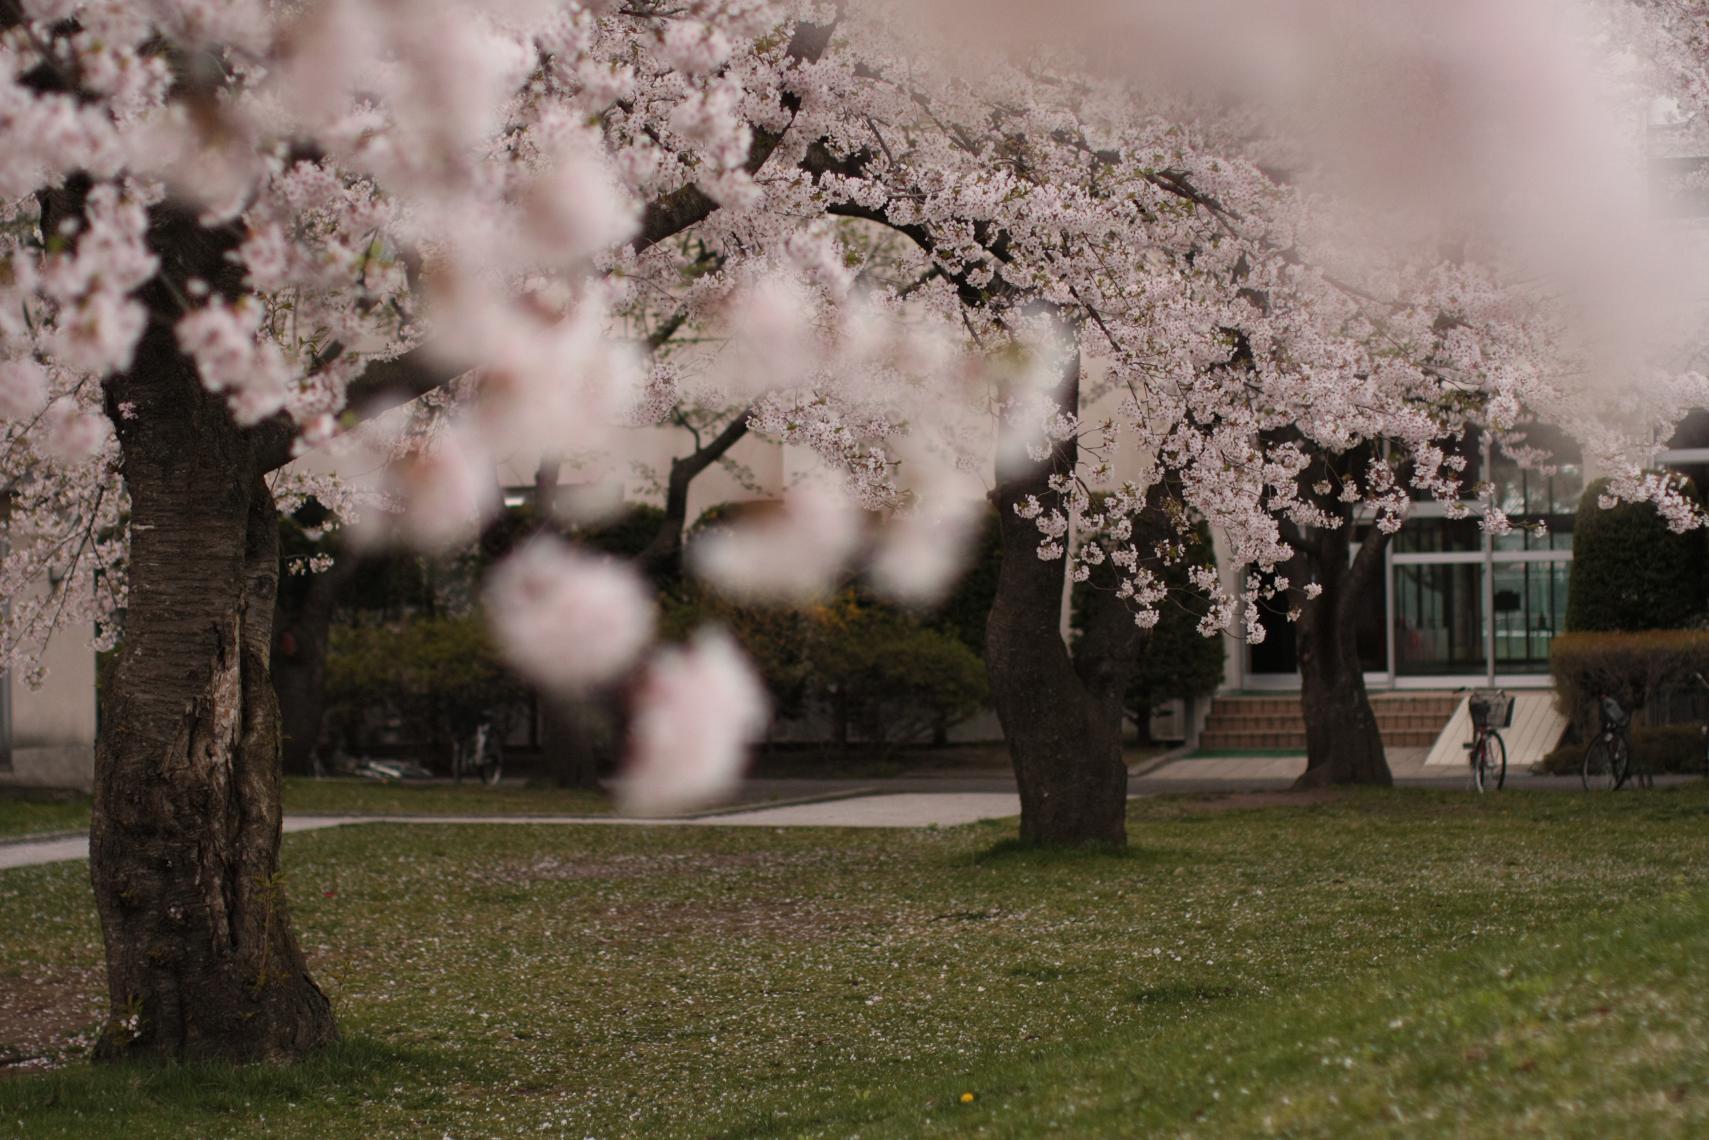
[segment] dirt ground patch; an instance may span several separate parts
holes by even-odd
[[[512,886],[536,882],[598,880],[625,880],[682,876],[729,876],[769,870],[781,871],[820,865],[824,857],[818,852],[713,852],[697,851],[633,853],[580,859],[550,856],[520,862],[512,861],[469,871],[469,877],[484,883]]]
[[[104,1013],[104,1004],[98,972],[85,970],[59,973],[52,977],[37,978],[0,974],[0,1077],[56,1065],[69,1052],[80,1051],[92,1043]]]

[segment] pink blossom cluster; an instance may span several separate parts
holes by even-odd
[[[993,480],[1028,463],[1053,465],[1048,493],[1019,504],[1046,558],[1079,580],[1112,566],[1141,626],[1153,622],[1175,541],[1140,550],[1127,521],[1161,481],[1176,489],[1183,527],[1205,519],[1223,535],[1243,582],[1191,575],[1210,605],[1204,628],[1261,635],[1252,602],[1277,591],[1287,525],[1333,525],[1326,497],[1396,529],[1417,494],[1512,525],[1454,457],[1470,433],[1491,433],[1536,465],[1550,459],[1517,438],[1530,418],[1567,428],[1625,497],[1652,499],[1676,527],[1703,521],[1674,485],[1643,474],[1659,433],[1708,397],[1698,235],[1648,221],[1645,178],[1655,100],[1670,131],[1709,107],[1709,43],[1693,0],[1360,5],[1348,1],[1088,4],[1041,22],[1035,5],[957,0],[686,0],[669,6],[608,0],[324,0],[308,6],[249,0],[26,0],[0,33],[0,471],[11,502],[0,591],[22,600],[51,580],[46,600],[15,603],[0,653],[27,660],[56,620],[90,618],[109,640],[124,602],[123,443],[140,413],[125,378],[159,329],[245,427],[367,458],[273,475],[283,502],[311,493],[350,520],[391,508],[389,535],[431,550],[467,541],[501,509],[495,468],[514,452],[579,456],[621,471],[639,452],[637,426],[741,415],[760,438],[809,454],[824,478],[790,492],[783,513],[708,547],[707,574],[732,591],[800,598],[857,569],[890,595],[916,601],[942,593]],[[613,570],[540,545],[500,570],[489,599],[496,631],[519,668],[560,687],[613,679],[645,659],[652,617]],[[730,647],[713,639],[657,656],[638,688],[636,773],[678,775],[668,748],[725,773],[759,715]],[[1381,457],[1341,485],[1301,490],[1312,455],[1372,445]],[[163,260],[155,234],[191,219],[215,255],[196,277]],[[418,399],[400,427],[363,428],[388,383]],[[585,644],[586,676],[561,661],[558,639]],[[1071,397],[1056,383],[1071,360],[1085,375]]]

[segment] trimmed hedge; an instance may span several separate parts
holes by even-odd
[[[1655,773],[1676,773],[1705,774],[1705,741],[1701,727],[1694,723],[1656,726],[1642,726],[1629,730],[1633,757],[1643,769]],[[1578,775],[1587,746],[1580,742],[1561,745],[1539,762],[1538,769],[1547,774],[1560,775]]]
[[[1566,624],[1568,631],[1635,631],[1683,628],[1703,613],[1704,601],[1705,532],[1700,529],[1681,534],[1672,532],[1651,503],[1624,503],[1604,510],[1597,502],[1607,489],[1607,480],[1596,480],[1585,490],[1576,513]]]
[[[1641,710],[1657,703],[1658,695],[1671,690],[1688,690],[1698,685],[1695,674],[1709,675],[1709,630],[1656,630],[1636,633],[1568,633],[1553,639],[1550,662],[1558,709],[1568,717],[1576,731],[1569,739],[1582,740],[1596,728],[1595,700],[1600,693],[1608,693],[1629,710]]]
[[[400,622],[368,626],[335,626],[331,632],[326,675],[327,713],[348,746],[359,746],[374,730],[377,717],[395,716],[408,733],[419,734],[410,743],[426,743],[440,759],[448,758],[454,741],[468,733],[481,718],[523,705],[527,694],[499,662],[482,623],[477,617],[415,616]]]
[[[668,638],[681,639],[705,622],[724,626],[740,644],[763,679],[778,717],[790,720],[822,714],[836,743],[856,742],[882,751],[927,737],[976,713],[990,697],[982,660],[956,638],[906,613],[847,590],[821,603],[797,609],[733,603],[691,586],[687,598],[665,600],[663,631]]]
[[[810,612],[814,635],[809,652],[811,697],[832,713],[833,723],[843,725],[882,750],[927,737],[976,713],[990,699],[987,678],[982,659],[953,635],[930,627],[890,606],[871,603],[849,591]]]

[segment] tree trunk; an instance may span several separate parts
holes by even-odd
[[[133,372],[111,384],[110,400],[129,405],[116,415],[132,512],[126,635],[106,700],[97,751],[90,868],[104,939],[111,1013],[95,1055],[100,1058],[288,1060],[337,1038],[329,1002],[311,979],[291,927],[280,872],[280,719],[268,666],[278,572],[278,514],[258,469],[256,441],[232,423],[220,399],[204,391],[162,322],[145,334]]]
[[[1021,840],[1038,845],[1125,845],[1126,770],[1121,753],[1120,669],[1116,658],[1102,653],[1087,654],[1078,671],[1062,636],[1060,623],[1066,567],[1064,560],[1044,561],[1036,555],[1040,536],[1033,523],[1017,516],[1014,507],[1033,494],[1048,512],[1062,504],[1047,482],[1053,470],[1071,471],[1077,454],[1073,439],[1058,443],[1042,462],[1024,458],[1024,445],[1038,441],[1039,425],[1004,415],[1000,424],[1000,453],[1018,457],[1001,471],[994,496],[999,512],[1001,562],[995,597],[987,623],[985,656],[993,700],[1012,758],[1022,806]],[[1078,408],[1079,364],[1077,355],[1068,361],[1052,397],[1060,408],[1073,412]]]
[[[611,750],[604,745],[610,733],[601,731],[602,708],[591,702],[563,700],[541,693],[542,726],[541,745],[546,767],[557,787],[600,791],[602,771],[612,759],[605,754]]]
[[[1295,785],[1296,789],[1351,784],[1389,786],[1393,783],[1377,722],[1363,678],[1357,647],[1357,612],[1362,594],[1374,584],[1388,537],[1374,526],[1349,563],[1350,516],[1340,529],[1316,529],[1302,542],[1306,550],[1291,563],[1293,583],[1290,592],[1302,611],[1296,632],[1298,661],[1302,678],[1301,705],[1306,727],[1308,765]],[[1316,599],[1305,599],[1300,589],[1313,571],[1324,590]]]
[[[354,575],[361,556],[351,551],[341,551],[329,569],[309,575],[298,604],[290,607],[282,597],[276,615],[277,631],[271,653],[271,670],[281,712],[283,771],[293,775],[317,775],[316,762],[322,735],[325,710],[325,679],[331,629],[339,593]]]
[[[704,444],[697,433],[693,433],[696,447],[692,454],[671,460],[666,488],[666,496],[660,525],[649,544],[636,559],[637,568],[660,588],[667,588],[680,578],[690,490],[694,479],[728,453],[747,433],[752,410],[744,409],[735,416],[716,437]]]

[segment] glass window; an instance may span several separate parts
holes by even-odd
[[[1497,670],[1504,672],[1547,672],[1551,639],[1563,629],[1571,562],[1541,562],[1496,563],[1492,568],[1494,641]]]
[[[1394,548],[1397,553],[1473,552],[1482,549],[1482,534],[1480,521],[1476,518],[1452,519],[1437,517],[1408,518],[1394,538]]]
[[[1249,647],[1249,669],[1253,674],[1286,675],[1297,673],[1297,644],[1295,623],[1288,620],[1286,612],[1287,604],[1283,597],[1259,601],[1262,627],[1266,630],[1265,640]]]
[[[1573,522],[1584,485],[1580,448],[1562,432],[1540,425],[1528,425],[1523,429],[1524,439],[1516,442],[1519,447],[1536,447],[1549,453],[1549,469],[1523,468],[1516,461],[1495,447],[1490,466],[1496,504],[1514,521],[1515,530],[1492,541],[1496,551],[1541,550],[1570,550]]]
[[[1483,565],[1473,563],[1442,565],[1395,565],[1395,651],[1396,673],[1403,675],[1478,673],[1485,671],[1484,623],[1482,584]]]

